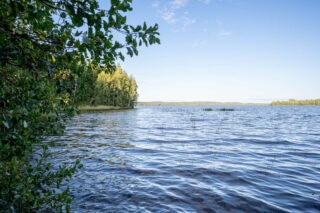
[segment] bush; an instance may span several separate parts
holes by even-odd
[[[102,62],[111,71],[115,69],[115,60],[119,58],[123,60],[123,47],[131,57],[138,54],[137,47],[143,44],[147,45],[151,44],[160,43],[157,25],[149,27],[145,24],[136,26],[127,25],[124,13],[131,10],[131,0],[112,0],[108,11],[100,8],[97,0],[63,0],[59,1],[27,0],[21,1],[8,0],[0,2],[0,145],[0,212],[8,212],[69,211],[71,200],[68,196],[69,189],[60,189],[62,181],[67,181],[81,166],[79,160],[69,167],[60,166],[58,170],[53,170],[50,164],[46,160],[48,156],[48,147],[41,141],[45,136],[63,132],[63,122],[76,113],[75,103],[76,97],[80,97],[87,92],[82,85],[91,83],[86,73],[86,64],[90,59],[95,66]],[[120,39],[123,43],[112,38],[116,31],[125,37]]]

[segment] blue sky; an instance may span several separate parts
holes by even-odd
[[[320,0],[135,0],[133,4],[133,11],[128,14],[128,22],[134,24],[142,23],[146,20],[148,24],[159,23],[161,45],[144,48],[140,48],[139,55],[133,58],[127,57],[125,62],[121,62],[122,67],[136,78],[138,85],[139,101],[230,101],[253,102],[267,102],[292,98],[299,99],[309,99],[320,98]]]

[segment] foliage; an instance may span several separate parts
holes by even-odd
[[[145,24],[133,26],[127,24],[125,13],[132,10],[131,5],[132,0],[111,0],[108,11],[100,8],[97,0],[61,0],[57,1],[49,0],[6,0],[0,2],[0,134],[0,212],[69,211],[69,205],[68,188],[60,189],[61,182],[68,179],[81,165],[77,161],[73,166],[54,169],[46,160],[48,155],[47,146],[42,142],[43,136],[57,134],[63,130],[63,121],[75,113],[74,103],[77,95],[81,96],[86,90],[79,89],[80,85],[91,83],[97,76],[88,76],[85,66],[89,58],[94,65],[102,63],[110,70],[116,69],[114,62],[117,58],[124,59],[123,48],[131,56],[138,54],[137,47],[143,44],[147,45],[161,42],[158,38],[157,25],[149,27]]]
[[[291,99],[287,101],[275,101],[270,104],[272,105],[320,105],[320,99],[308,100],[299,100]]]
[[[42,135],[57,134],[62,128],[61,118],[66,118],[67,114],[72,113],[72,108],[68,108],[68,103],[63,95],[58,95],[50,81],[44,78],[40,81],[36,82],[33,77],[29,73],[17,68],[8,66],[0,70],[8,73],[6,81],[1,80],[0,100],[1,108],[1,121],[0,126],[1,130],[0,135],[1,139],[0,148],[0,211],[23,211],[27,212],[34,211],[41,209],[44,211],[50,209],[54,211],[60,211],[63,207],[68,208],[70,199],[67,195],[68,189],[60,190],[60,184],[64,178],[69,177],[80,167],[79,161],[73,166],[69,168],[65,166],[58,170],[52,170],[50,164],[45,161],[48,155],[46,144],[40,144]],[[63,111],[65,116],[60,115],[58,110]],[[38,152],[36,153],[32,152],[35,147]]]
[[[134,77],[128,77],[126,72],[122,71],[121,67],[118,65],[115,71],[116,72],[108,73],[104,70],[98,74],[95,86],[95,95],[94,104],[97,105],[122,106],[120,107],[133,107],[137,99],[137,87]]]
[[[74,101],[79,105],[106,105],[111,106],[132,107],[137,99],[137,86],[134,77],[128,77],[127,73],[123,71],[119,65],[117,66],[115,71],[109,71],[106,66],[100,65],[94,65],[90,60],[85,67],[84,79],[78,87],[76,96]]]
[[[88,61],[87,65],[85,67],[83,74],[79,83],[75,92],[76,93],[74,99],[75,103],[80,104],[87,104],[91,105],[94,103],[95,97],[95,86],[99,72],[104,70],[107,68],[102,69],[102,65],[95,65],[91,62],[93,61]]]
[[[108,71],[107,67],[100,65],[94,65],[89,61],[85,68],[85,76],[77,91],[75,102],[80,105],[98,105],[113,106],[128,107],[132,108],[137,100],[137,85],[135,79],[131,76],[129,77],[126,72],[121,69],[120,65],[117,65],[116,70],[112,72]]]

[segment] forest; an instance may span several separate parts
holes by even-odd
[[[320,105],[320,99],[316,99],[304,100],[299,100],[291,99],[287,101],[275,101],[270,104],[272,105]]]
[[[78,112],[77,106],[82,103],[99,104],[107,104],[123,106],[133,106],[137,98],[135,78],[130,77],[115,64],[116,59],[124,60],[126,55],[131,57],[138,55],[138,47],[160,44],[158,28],[157,24],[149,26],[145,22],[139,25],[131,25],[127,23],[127,13],[132,11],[132,0],[110,0],[105,8],[100,7],[98,0],[27,0],[21,1],[7,0],[0,2],[0,140],[0,212],[70,212],[70,206],[71,200],[67,183],[82,166],[78,159],[72,165],[52,165],[48,159],[50,155],[50,146],[43,142],[46,136],[62,134],[65,127],[64,123]]]
[[[138,94],[137,93],[137,85],[135,79],[131,76],[129,77],[127,73],[123,71],[119,64],[116,67],[115,71],[109,71],[105,66],[101,65],[94,65],[89,61],[86,67],[86,72],[84,77],[83,82],[79,87],[80,90],[86,91],[86,93],[79,93],[75,98],[75,102],[79,105],[102,105],[113,106],[128,107],[133,108],[136,103]]]

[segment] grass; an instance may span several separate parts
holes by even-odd
[[[132,109],[131,107],[125,107],[113,106],[99,105],[95,106],[89,105],[83,105],[78,107],[78,109],[81,111],[79,112],[88,111],[102,111],[115,110]]]

